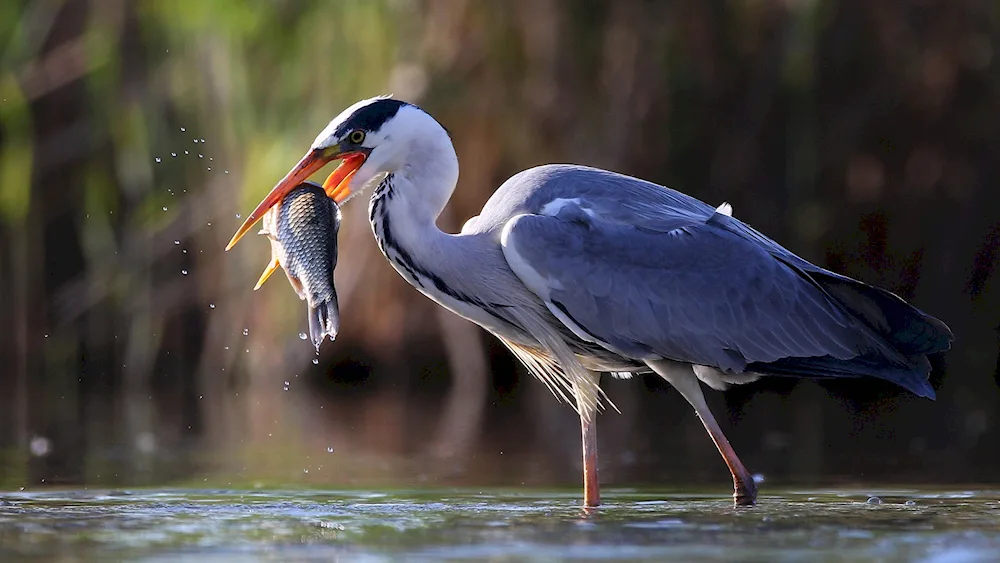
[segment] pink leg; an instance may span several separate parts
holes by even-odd
[[[585,507],[595,507],[600,505],[600,494],[598,474],[597,445],[597,434],[596,413],[581,414],[581,425],[583,464],[584,503]]]
[[[705,427],[730,470],[734,481],[734,501],[737,506],[751,506],[756,503],[757,487],[753,479],[722,432],[720,428],[706,407],[707,416],[703,416],[702,412],[697,412]]]
[[[737,506],[751,506],[756,503],[757,487],[751,476],[724,435],[706,403],[698,380],[690,365],[665,360],[663,361],[647,362],[652,369],[678,390],[695,410],[730,470],[734,481],[734,501]]]

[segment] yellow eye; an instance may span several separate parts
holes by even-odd
[[[364,140],[366,135],[363,130],[355,130],[350,133],[348,140],[353,144],[357,145],[361,144]]]

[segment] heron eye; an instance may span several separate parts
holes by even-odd
[[[364,140],[366,135],[363,130],[355,130],[350,133],[349,137],[349,141],[354,144],[361,144]]]

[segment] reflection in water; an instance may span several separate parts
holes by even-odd
[[[144,490],[135,492],[115,491],[20,492],[0,494],[0,558],[16,556],[151,559],[182,554],[203,557],[331,558],[340,555],[377,560],[401,558],[425,560],[498,558],[720,561],[736,558],[745,561],[807,560],[818,561],[910,560],[914,559],[986,561],[1000,548],[1000,491],[919,492],[912,490],[879,491],[878,498],[859,490],[800,491],[765,497],[757,508],[733,509],[727,496],[665,495],[650,491],[610,491],[606,506],[582,512],[574,493],[537,492],[521,494],[445,490],[392,492]]]

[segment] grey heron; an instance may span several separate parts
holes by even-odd
[[[922,397],[934,398],[927,355],[949,349],[953,337],[947,326],[889,292],[812,265],[734,217],[727,203],[716,208],[669,188],[613,172],[576,165],[545,165],[522,171],[504,182],[458,234],[443,233],[435,223],[456,188],[459,172],[458,156],[446,128],[419,107],[388,96],[355,102],[330,122],[297,165],[271,190],[229,242],[228,251],[271,206],[330,161],[344,159],[323,185],[328,195],[340,204],[369,184],[375,185],[369,204],[370,225],[380,250],[397,272],[425,296],[494,334],[558,397],[571,404],[579,414],[582,437],[584,504],[591,507],[600,504],[595,415],[607,400],[598,383],[601,372],[623,377],[653,371],[671,384],[692,405],[732,473],[736,505],[754,505],[758,487],[728,441],[705,401],[701,384],[719,390],[767,376],[810,378],[851,378],[871,376],[895,383]]]

